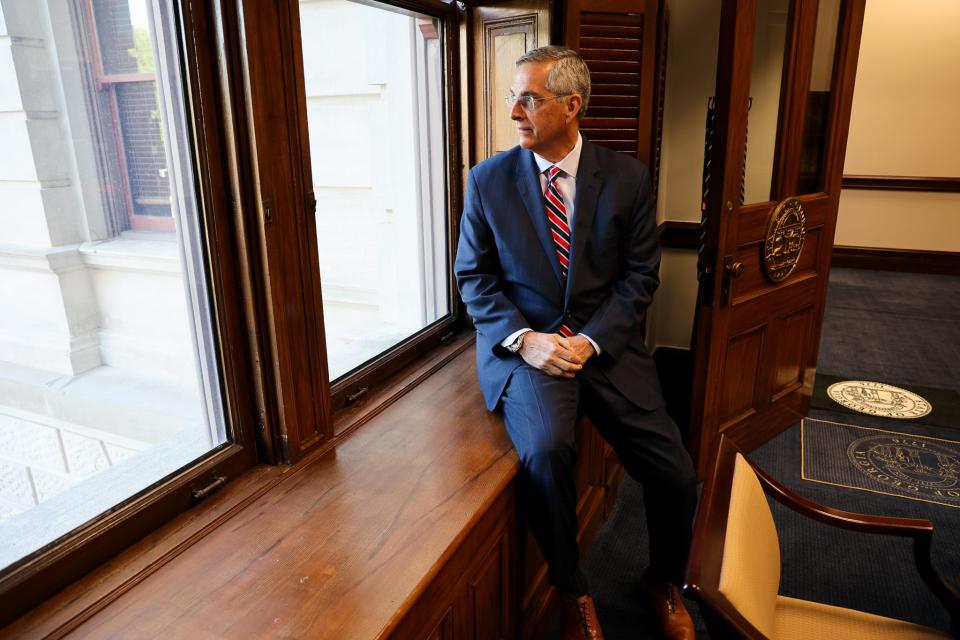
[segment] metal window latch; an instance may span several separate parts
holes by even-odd
[[[204,499],[217,491],[225,484],[227,480],[226,476],[216,476],[210,484],[200,489],[196,489],[192,490],[192,497],[197,501]]]
[[[354,404],[363,398],[369,391],[368,387],[364,387],[351,394],[348,394],[345,398],[345,404],[349,406]]]

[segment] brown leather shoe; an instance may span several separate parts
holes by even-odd
[[[663,638],[670,640],[695,640],[695,631],[692,619],[686,609],[678,588],[671,582],[655,581],[645,576],[641,582],[641,588],[654,610],[657,619],[658,629]]]
[[[562,596],[563,617],[562,636],[563,640],[603,640],[603,635],[598,620],[593,600],[588,594],[577,598]]]

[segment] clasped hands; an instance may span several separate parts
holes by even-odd
[[[566,378],[572,378],[581,370],[588,359],[593,356],[595,352],[593,347],[587,339],[579,335],[564,337],[560,335],[530,331],[526,333],[519,354],[527,364],[552,376]]]

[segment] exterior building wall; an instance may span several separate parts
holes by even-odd
[[[102,365],[125,366],[163,376],[194,378],[195,374],[179,258],[173,231],[110,237],[107,231],[92,139],[79,66],[85,63],[67,4],[2,0],[3,19],[0,34],[0,138],[6,142],[0,157],[0,278],[0,305],[17,311],[0,315],[0,361],[71,376],[79,375]]]

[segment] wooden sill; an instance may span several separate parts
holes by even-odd
[[[290,468],[258,466],[231,483],[219,494],[150,535],[4,629],[0,635],[24,636],[213,637],[249,636],[371,638],[388,634],[478,519],[512,481],[520,466],[499,418],[485,410],[476,378],[473,348],[461,343],[425,362],[415,374],[382,389],[380,401],[370,398],[341,431],[337,448],[312,455]]]

